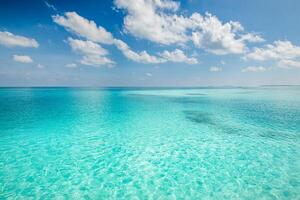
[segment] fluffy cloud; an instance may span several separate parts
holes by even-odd
[[[290,41],[282,41],[278,40],[280,41],[275,41],[274,44],[269,44],[262,48],[254,48],[254,50],[246,55],[246,58],[250,59],[263,61],[266,60],[274,60],[289,59],[293,59],[299,57],[300,57],[300,47],[298,46],[293,45]]]
[[[155,56],[153,56],[149,55],[146,51],[143,51],[139,53],[132,51],[126,43],[121,40],[115,39],[115,42],[114,42],[117,48],[122,52],[124,56],[131,60],[142,63],[161,63],[165,61]]]
[[[135,36],[141,38],[145,38],[150,40],[161,44],[165,44],[184,43],[189,39],[185,32],[186,18],[181,16],[173,15],[167,15],[162,11],[176,11],[179,7],[179,3],[167,0],[149,0],[151,1],[143,0],[136,1],[134,0],[116,0],[115,4],[118,8],[126,10],[127,14],[124,20],[124,24],[125,30],[129,32]],[[177,19],[178,23],[174,23]]]
[[[80,16],[74,12],[68,12],[63,16],[53,16],[53,20],[60,25],[64,26],[67,30],[87,39],[92,41],[82,42],[77,41],[78,44],[73,44],[72,50],[76,50],[81,49],[80,51],[100,51],[97,53],[93,53],[93,56],[85,56],[81,63],[88,64],[92,64],[87,60],[93,60],[93,63],[98,61],[102,63],[106,61],[111,64],[110,59],[102,59],[95,54],[103,55],[102,56],[107,54],[107,51],[105,50],[97,44],[92,42],[96,42],[106,44],[115,45],[124,55],[126,57],[131,60],[138,62],[145,63],[160,63],[160,60],[154,56],[149,55],[145,50],[139,53],[132,51],[126,43],[118,39],[114,39],[111,33],[107,31],[101,26],[97,27],[94,21],[90,21]],[[83,48],[82,44],[88,45],[88,48]]]
[[[265,45],[264,47],[260,48],[255,48],[244,57],[247,59],[257,60],[260,61],[273,60],[277,62],[278,67],[287,69],[292,68],[299,68],[300,66],[300,62],[298,61],[300,57],[300,47],[292,44],[291,42],[286,40],[282,41],[278,40],[279,41],[276,41],[272,44]]]
[[[140,52],[138,53],[133,51],[129,48],[127,44],[120,40],[115,39],[115,43],[117,47],[125,56],[126,57],[131,60],[142,63],[156,63],[175,62],[184,62],[188,64],[197,64],[198,62],[196,58],[190,58],[186,56],[182,50],[177,49],[173,51],[163,51],[162,53],[158,53],[158,56],[154,56],[150,55],[145,51]]]
[[[106,57],[101,56],[97,55],[85,55],[87,56],[83,56],[82,60],[80,62],[85,65],[95,66],[106,65],[107,65],[111,67],[114,63],[113,61]]]
[[[202,48],[211,53],[219,55],[223,55],[231,53],[232,54],[240,54],[244,53],[247,49],[246,42],[259,42],[264,40],[260,36],[250,33],[244,33],[246,34],[241,33],[244,29],[239,22],[228,22],[223,24],[217,17],[207,13],[203,16],[198,13],[194,13],[191,17],[192,22],[194,31],[192,33],[192,38],[191,36],[193,42],[196,47]]]
[[[22,55],[14,55],[13,58],[14,61],[24,63],[32,63],[33,61],[31,57],[30,56]]]
[[[218,72],[222,71],[222,68],[221,67],[213,66],[211,67],[210,67],[209,71],[212,72]]]
[[[22,36],[15,35],[9,32],[1,32],[0,30],[0,44],[1,44],[8,47],[30,47],[37,48],[39,45],[37,41],[35,39],[29,38]]]
[[[244,41],[253,42],[261,42],[266,41],[259,35],[251,33],[247,33],[247,34],[242,35],[240,39],[240,40]]]
[[[197,58],[190,58],[185,55],[182,51],[177,49],[172,52],[165,51],[162,53],[158,53],[158,56],[150,55],[146,51],[136,52],[131,49],[125,42],[119,39],[113,38],[112,34],[104,29],[104,28],[96,25],[94,21],[90,21],[80,16],[74,12],[66,12],[65,16],[61,16],[57,15],[53,17],[54,22],[65,27],[69,31],[87,39],[87,41],[79,40],[69,39],[69,43],[72,49],[85,55],[81,61],[81,63],[89,65],[93,63],[110,64],[114,62],[104,56],[109,53],[99,45],[97,43],[105,44],[114,45],[122,52],[124,56],[133,61],[141,63],[164,63],[169,61],[174,62],[184,62],[190,64],[194,64],[198,63]],[[157,1],[157,2],[161,8],[171,8],[175,9],[177,4],[172,2],[168,3],[161,1]],[[94,62],[87,62],[92,60]]]
[[[141,0],[137,1],[133,0],[115,0],[115,4],[117,8],[125,10],[126,14],[124,21],[124,27],[126,31],[137,37],[150,40],[157,43],[166,45],[177,44],[185,44],[189,41],[193,42],[195,46],[206,50],[215,54],[224,54],[231,53],[238,54],[246,52],[246,42],[259,42],[263,40],[259,35],[251,33],[244,33],[244,27],[238,22],[231,22],[223,23],[215,16],[208,13],[203,16],[199,13],[195,13],[189,17],[186,17],[173,13],[179,9],[179,3],[169,0]]]
[[[166,50],[159,54],[164,60],[174,62],[184,62],[188,64],[197,64],[198,62],[198,60],[197,59],[192,57],[190,58],[186,56],[182,50],[176,49],[175,50],[171,52]]]
[[[106,44],[112,44],[113,42],[113,37],[111,33],[107,31],[102,27],[101,26],[97,27],[96,23],[94,21],[90,20],[90,21],[82,17],[75,12],[67,12],[66,11],[65,16],[60,16],[58,15],[52,16],[53,20],[58,24],[64,27],[69,31],[74,33],[79,36],[83,37],[91,41]]]
[[[281,68],[289,69],[290,68],[300,68],[300,63],[299,61],[287,60],[281,60],[278,62],[278,66]]]
[[[71,46],[72,50],[79,52],[83,54],[93,54],[102,55],[106,55],[108,54],[107,50],[106,50],[103,48],[98,44],[91,41],[86,41],[70,38],[68,38],[69,45]]]
[[[68,38],[69,45],[71,46],[72,50],[79,53],[83,56],[80,62],[85,65],[97,66],[104,65],[109,65],[114,64],[114,62],[105,56],[109,53],[107,51],[98,44],[91,41],[85,41],[76,39]]]
[[[242,72],[264,72],[269,70],[269,68],[267,68],[260,66],[251,66],[247,67],[243,69],[242,68]]]

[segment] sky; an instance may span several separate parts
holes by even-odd
[[[84,1],[36,0],[0,0],[0,87],[61,86],[124,87],[132,86],[151,87],[239,86],[282,85],[300,85],[300,0],[197,0],[88,0]]]

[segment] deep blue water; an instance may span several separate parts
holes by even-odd
[[[259,87],[257,88],[210,88],[188,89],[109,89],[87,88],[0,88],[0,199],[165,199],[300,199],[300,87]]]

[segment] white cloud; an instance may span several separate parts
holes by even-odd
[[[53,20],[58,24],[64,27],[69,31],[74,33],[79,36],[83,37],[91,41],[106,44],[113,44],[113,37],[111,33],[105,30],[106,29],[100,26],[98,28],[96,24],[94,21],[90,20],[90,21],[82,17],[75,12],[67,12],[66,11],[65,16],[60,16],[58,15],[52,16]]]
[[[175,50],[171,52],[166,50],[161,53],[159,53],[160,56],[167,61],[176,62],[184,62],[188,64],[197,64],[198,62],[198,60],[197,59],[192,57],[190,58],[186,56],[182,50],[176,49]]]
[[[251,33],[248,33],[243,35],[242,34],[241,39],[242,41],[255,42],[261,42],[266,41],[259,35]]]
[[[107,50],[106,50],[103,48],[98,44],[91,41],[86,41],[70,38],[68,38],[69,45],[70,45],[73,51],[75,51],[79,52],[83,54],[93,54],[102,55],[106,55],[108,54]]]
[[[80,62],[85,65],[95,66],[106,65],[110,65],[114,64],[114,62],[105,56],[109,53],[107,51],[98,44],[91,41],[85,41],[76,39],[68,38],[68,42],[72,49],[74,51],[79,53],[83,56]]]
[[[14,61],[24,63],[32,63],[33,61],[31,57],[30,56],[22,55],[13,55],[13,57]]]
[[[105,65],[109,65],[107,66],[112,67],[114,63],[113,61],[106,57],[101,56],[97,55],[86,55],[85,57],[84,55],[80,62],[85,65],[96,66]]]
[[[209,71],[212,72],[218,72],[222,71],[222,68],[221,67],[213,66],[211,67],[210,67]]]
[[[146,76],[151,77],[152,77],[152,74],[150,73],[146,73]]]
[[[116,45],[119,50],[124,54],[124,56],[131,60],[138,62],[145,63],[159,63],[161,62],[157,57],[149,55],[145,50],[139,53],[132,51],[126,43],[118,39],[114,39],[111,33],[107,31],[101,26],[97,27],[94,21],[90,21],[80,16],[74,12],[68,12],[63,16],[53,16],[53,20],[60,25],[64,26],[67,30],[87,39],[90,40],[88,43],[83,41],[73,45],[72,49],[77,50],[81,49],[80,52],[87,51],[100,51],[96,54],[106,55],[107,51],[105,50],[97,44],[92,42],[96,42],[106,44],[112,44]],[[88,56],[81,62],[85,64],[91,64],[86,60],[93,60],[93,64],[96,61],[112,63],[107,59],[102,59],[98,57],[92,56],[94,57]],[[89,47],[86,49],[82,47],[84,44]]]
[[[66,64],[65,67],[70,68],[76,68],[77,66],[77,64],[75,63],[68,63],[70,64]]]
[[[298,46],[293,45],[290,41],[282,41],[278,40],[280,41],[275,41],[274,44],[269,44],[262,48],[254,48],[254,50],[246,55],[246,58],[250,59],[263,61],[266,60],[276,60],[289,59],[293,59],[299,57],[300,57],[300,47]]]
[[[182,43],[187,42],[189,38],[185,33],[185,29],[186,20],[184,17],[175,15],[168,15],[162,12],[166,10],[171,12],[176,11],[179,7],[179,3],[167,0],[159,0],[151,1],[141,0],[137,1],[133,0],[115,0],[115,4],[117,8],[126,10],[127,14],[124,20],[124,26],[125,30],[137,37],[149,39],[151,41],[156,42],[162,44],[167,44]],[[178,19],[178,24],[173,22]]]
[[[281,68],[287,69],[292,68],[300,68],[300,62],[298,61],[300,57],[300,47],[293,44],[289,41],[285,40],[286,41],[277,40],[279,41],[276,41],[272,44],[265,45],[264,47],[260,48],[255,48],[249,53],[245,56],[245,59],[249,59],[262,61],[273,60],[277,62],[277,66]]]
[[[122,52],[124,56],[133,61],[141,63],[164,63],[168,61],[175,62],[185,62],[189,64],[193,64],[198,63],[197,58],[190,58],[185,55],[182,50],[177,49],[173,52],[165,51],[162,53],[158,53],[157,57],[156,55],[151,55],[145,51],[137,52],[133,51],[125,42],[119,39],[115,39],[110,32],[106,31],[105,28],[96,25],[94,21],[90,21],[80,16],[74,12],[68,12],[63,16],[53,16],[53,20],[60,25],[64,26],[67,30],[87,39],[88,41],[77,40],[73,39],[69,39],[69,43],[73,50],[79,52],[83,54],[91,54],[94,56],[86,56],[82,61],[83,64],[91,64],[86,60],[91,60],[95,61],[99,61],[99,63],[106,63],[111,64],[112,62],[107,58],[103,56],[109,53],[104,49],[97,43],[105,44],[114,45]],[[177,4],[172,2],[168,3],[163,1],[161,2],[157,0],[157,2],[161,8],[171,8],[175,9]],[[99,55],[100,55],[104,58],[100,58]]]
[[[115,39],[115,42],[114,42],[118,49],[122,52],[124,56],[131,60],[142,63],[161,63],[165,61],[155,56],[153,56],[149,55],[146,51],[143,51],[139,53],[132,51],[126,43],[121,40]]]
[[[115,43],[117,47],[125,56],[126,57],[131,60],[142,63],[155,63],[176,62],[184,62],[188,64],[196,64],[198,63],[197,59],[192,57],[192,58],[187,57],[182,50],[176,49],[173,51],[166,51],[166,50],[161,53],[158,53],[158,56],[154,56],[150,55],[145,51],[140,52],[138,53],[133,51],[129,48],[127,44],[120,40],[115,39]]]
[[[243,69],[242,68],[242,72],[264,72],[269,70],[271,69],[260,66],[251,66],[247,67]]]
[[[278,62],[278,66],[281,68],[289,69],[290,68],[300,68],[300,63],[299,61],[287,60],[281,60]]]
[[[39,45],[37,41],[35,39],[29,38],[22,36],[15,35],[9,32],[1,32],[0,30],[0,44],[1,44],[8,47],[30,47],[37,48]]]
[[[206,50],[215,54],[224,54],[231,53],[240,54],[246,52],[246,42],[258,42],[263,40],[259,35],[251,33],[244,33],[244,27],[238,22],[232,22],[222,23],[217,17],[207,13],[203,17],[200,13],[195,13],[189,17],[186,17],[173,13],[179,9],[179,3],[169,0],[138,0],[115,0],[115,4],[117,8],[125,10],[126,14],[124,21],[124,25],[125,31],[137,37],[150,40],[157,43],[166,45],[177,44],[185,44],[189,41],[193,42],[195,46]]]
[[[231,53],[232,54],[241,54],[245,52],[247,48],[246,45],[246,41],[250,41],[250,39],[255,37],[260,38],[260,36],[248,33],[244,34],[240,33],[243,29],[242,25],[238,22],[228,22],[223,24],[217,17],[212,15],[208,13],[204,16],[203,16],[198,13],[194,13],[191,17],[195,31],[192,32],[192,40],[196,47],[202,48],[209,52],[219,55],[223,55]]]

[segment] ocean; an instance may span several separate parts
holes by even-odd
[[[0,199],[164,199],[300,199],[300,87],[296,86],[244,87],[213,88],[47,88],[0,88]]]

